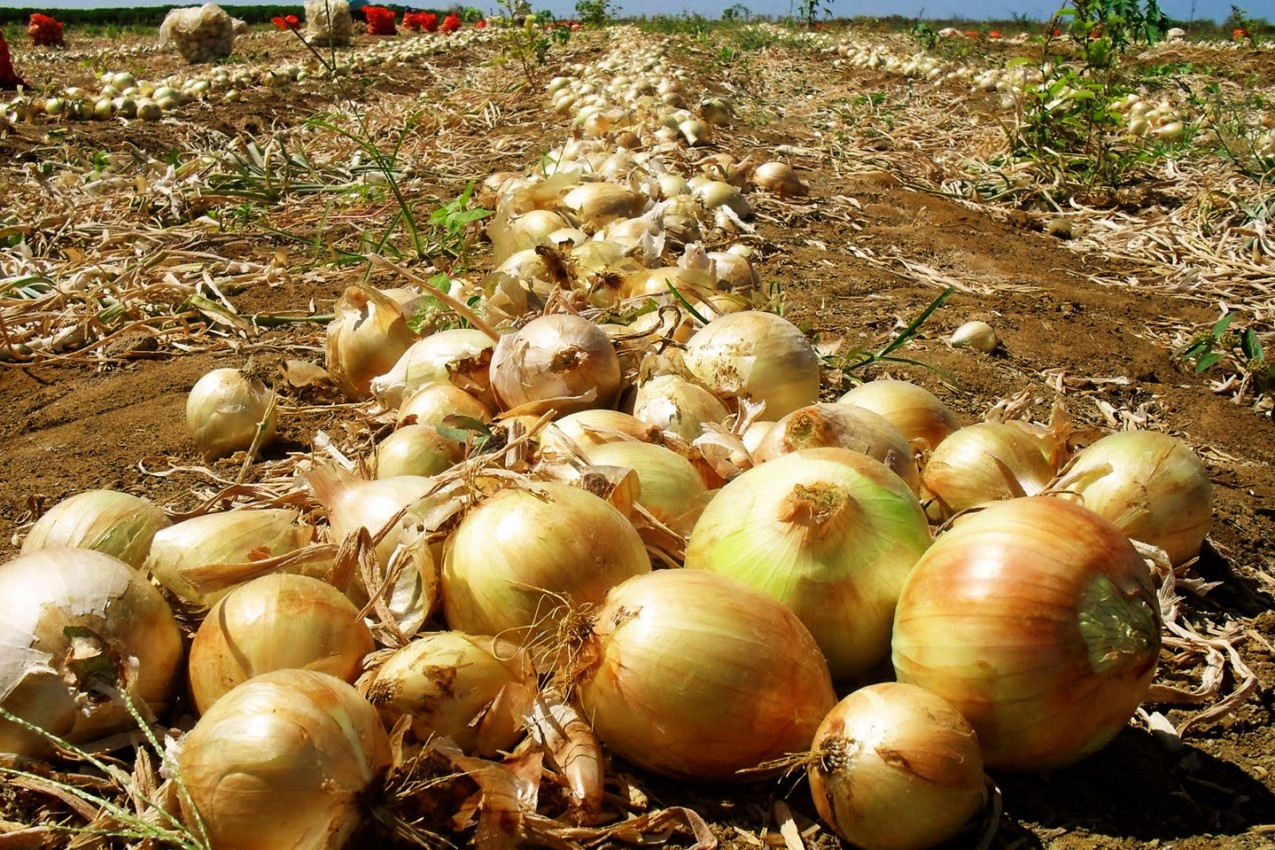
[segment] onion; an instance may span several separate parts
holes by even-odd
[[[340,591],[323,581],[305,576],[276,574],[259,577],[237,587],[216,603],[196,633],[190,649],[189,674],[192,693],[200,713],[205,713],[228,690],[257,675],[279,669],[306,669],[327,673],[352,684],[362,670],[362,658],[374,649],[371,632],[359,615],[359,610]]]
[[[512,642],[451,631],[426,634],[390,655],[376,672],[366,691],[367,698],[390,726],[402,716],[411,717],[411,731],[416,740],[424,743],[437,736],[449,736],[464,752],[492,756],[515,745],[523,736],[522,719],[529,708],[535,689],[534,673],[525,653]]]
[[[817,730],[812,748],[816,760],[807,768],[811,791],[819,815],[845,840],[864,850],[925,850],[955,836],[982,805],[985,798],[982,757],[974,730],[956,708],[941,698],[921,688],[901,683],[880,683],[857,690],[838,703]]]
[[[637,387],[633,416],[646,424],[678,435],[688,441],[700,437],[704,423],[721,423],[730,415],[724,404],[704,387],[674,375],[655,376]]]
[[[766,596],[724,576],[697,571],[659,570],[630,580],[613,589],[592,619],[591,631],[576,656],[580,661],[574,677],[581,705],[605,745],[624,758],[661,776],[700,781],[740,781],[757,777],[737,773],[789,753],[806,750],[819,723],[836,701],[826,663],[808,631],[788,609]]]
[[[327,327],[326,352],[327,370],[337,388],[348,397],[358,400],[366,399],[371,395],[370,384],[373,378],[390,370],[416,338],[408,327],[404,316],[395,302],[375,289],[356,285],[349,287],[335,305],[336,318]]]
[[[563,205],[574,213],[582,228],[590,232],[595,232],[614,220],[629,218],[639,214],[645,205],[645,198],[616,184],[601,182],[579,184],[562,198]]]
[[[176,763],[188,795],[179,796],[186,823],[194,823],[196,809],[206,826],[210,846],[238,850],[339,850],[363,820],[362,804],[370,788],[390,762],[389,739],[374,709],[350,685],[322,672],[282,669],[253,678],[222,696],[182,740]]]
[[[812,345],[794,324],[775,314],[758,311],[743,311],[716,318],[694,335],[687,344],[685,363],[696,378],[719,398],[743,398],[765,403],[766,418],[777,419],[799,408],[817,402],[819,392],[820,360]]]
[[[375,454],[376,478],[381,479],[403,476],[432,476],[449,469],[464,457],[464,449],[458,442],[439,433],[435,426],[411,424],[394,431],[378,444]]]
[[[78,548],[95,550],[119,559],[132,567],[140,569],[144,565],[154,534],[171,524],[164,512],[147,500],[125,493],[109,490],[88,490],[69,497],[56,504],[35,523],[23,542],[21,553],[53,548]]]
[[[650,443],[620,440],[591,447],[585,454],[589,462],[596,465],[631,468],[637,475],[640,483],[638,503],[662,523],[683,537],[689,533],[706,501],[707,488],[703,479],[689,460],[668,448]]]
[[[766,434],[753,451],[754,461],[763,463],[786,453],[807,448],[836,447],[848,448],[882,462],[904,481],[914,493],[919,491],[920,479],[911,449],[901,433],[883,417],[868,410],[851,405],[825,402],[801,408],[783,417]]]
[[[707,570],[731,577],[779,601],[798,616],[818,642],[835,679],[842,680],[865,672],[887,659],[895,604],[908,573],[930,543],[928,524],[917,499],[899,478],[877,461],[847,449],[829,448],[800,450],[748,470],[734,479],[708,504],[689,537],[685,560],[687,570]]]
[[[952,346],[958,348],[967,347],[983,353],[991,353],[999,347],[1000,342],[993,328],[988,323],[981,321],[970,321],[961,325],[952,335],[949,341]]]
[[[1128,537],[1163,549],[1174,565],[1196,556],[1212,524],[1212,491],[1207,471],[1195,453],[1184,443],[1167,435],[1143,430],[1107,435],[1080,452],[1051,489],[1065,498],[1069,492],[1079,498],[1082,504],[1119,527]]]
[[[484,331],[473,329],[452,329],[437,332],[414,343],[403,353],[392,369],[372,380],[370,384],[371,391],[381,403],[389,407],[398,407],[404,395],[421,386],[438,381],[450,381],[463,390],[478,398],[490,407],[496,402],[490,393],[489,364],[494,341]]]
[[[1018,427],[1007,423],[983,422],[960,429],[945,439],[933,453],[921,473],[923,485],[937,498],[947,516],[988,502],[1040,494],[1055,475],[1041,440]]]
[[[718,288],[738,294],[749,295],[758,290],[761,284],[760,278],[749,259],[739,254],[728,251],[726,252],[709,252],[708,257],[713,262],[718,284]]]
[[[809,194],[809,186],[798,177],[792,166],[786,163],[772,161],[758,165],[751,175],[751,181],[757,186],[782,196],[803,196]]]
[[[617,354],[606,333],[587,319],[570,314],[554,314],[534,319],[518,331],[502,338],[496,347],[491,363],[491,384],[505,409],[520,408],[520,412],[542,412],[552,408],[563,414],[589,408],[611,406],[620,389],[622,376]]]
[[[400,427],[409,424],[427,425],[436,428],[448,423],[450,417],[463,417],[489,423],[492,417],[491,410],[479,399],[447,380],[423,384],[410,393],[399,406],[397,422]]]
[[[273,438],[276,426],[274,394],[259,381],[246,378],[238,369],[225,368],[212,370],[197,381],[187,399],[186,412],[187,426],[200,452],[209,460],[220,458],[236,451],[250,449],[260,427],[262,434],[259,445],[265,445]]]
[[[870,410],[888,419],[915,448],[930,452],[959,427],[956,417],[937,397],[922,387],[906,381],[879,379],[858,386],[844,394],[838,401]]]
[[[180,632],[167,603],[142,574],[116,559],[91,549],[46,549],[25,554],[0,566],[0,636],[0,704],[8,711],[71,743],[89,742],[136,726],[122,701],[89,692],[93,682],[80,680],[85,674],[114,676],[113,684],[141,705],[161,713],[166,707],[183,653]],[[0,752],[37,756],[53,751],[49,740],[7,721],[0,721]]]
[[[649,425],[629,414],[607,409],[591,409],[570,414],[547,425],[540,433],[541,449],[551,456],[566,458],[576,457],[576,449],[586,453],[591,447],[622,440],[637,440],[650,443],[655,435],[654,426]]]
[[[638,533],[625,516],[597,495],[557,482],[539,482],[531,489],[514,486],[495,493],[469,512],[446,543],[442,574],[444,606],[448,625],[465,633],[507,636],[522,643],[553,633],[567,606],[600,602],[610,588],[628,578],[650,571],[650,560]]]
[[[899,680],[921,686],[954,703],[976,729],[987,766],[1017,770],[1048,770],[1074,763],[1104,746],[1123,727],[1146,694],[1154,674],[1160,642],[1158,604],[1148,568],[1120,530],[1091,511],[1056,497],[1033,497],[997,503],[957,521],[918,561],[900,596],[893,633],[893,662]]]
[[[694,185],[691,195],[702,204],[704,208],[711,211],[726,206],[740,218],[746,219],[751,217],[753,213],[751,205],[739,189],[729,183],[712,180],[706,180]]]
[[[209,605],[225,594],[225,590],[206,592],[200,589],[188,578],[187,573],[203,573],[218,565],[237,566],[294,551],[308,545],[313,535],[313,527],[297,523],[298,512],[286,509],[236,510],[207,514],[180,522],[156,532],[145,567],[163,586],[185,601],[200,605]]]

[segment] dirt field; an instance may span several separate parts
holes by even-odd
[[[959,288],[903,353],[947,373],[912,367],[872,368],[859,378],[904,377],[929,387],[969,424],[1006,399],[1026,399],[1026,418],[1044,422],[1058,399],[1078,426],[1078,443],[1131,423],[1182,437],[1206,462],[1214,487],[1217,521],[1194,575],[1221,583],[1203,597],[1186,595],[1187,618],[1226,637],[1258,681],[1238,708],[1177,738],[1131,726],[1101,753],[1077,766],[1042,776],[994,775],[1003,808],[989,847],[1076,850],[1275,848],[1275,733],[1271,726],[1275,628],[1275,431],[1269,399],[1238,391],[1225,365],[1198,376],[1172,350],[1217,319],[1223,303],[1275,350],[1270,190],[1210,155],[1182,152],[1130,171],[1124,194],[1052,210],[1025,191],[989,198],[986,165],[1005,147],[994,97],[955,82],[927,83],[877,69],[834,66],[831,55],[793,42],[725,57],[717,44],[686,38],[667,50],[695,90],[731,98],[738,118],[709,147],[683,153],[687,166],[712,153],[787,159],[813,188],[809,198],[754,197],[756,234],[708,239],[750,244],[763,282],[783,291],[786,315],[826,342],[877,350],[949,284]],[[0,211],[17,217],[0,223],[0,256],[0,314],[10,330],[34,308],[14,293],[12,282],[37,270],[57,285],[39,294],[44,338],[76,325],[87,332],[82,344],[38,347],[0,362],[0,555],[13,555],[31,521],[57,501],[89,487],[107,487],[145,495],[174,513],[190,511],[237,479],[241,458],[205,465],[185,432],[185,394],[209,367],[254,363],[282,393],[280,438],[246,477],[259,496],[283,491],[277,472],[325,432],[340,446],[365,446],[372,423],[368,407],[341,403],[331,388],[290,386],[276,369],[286,359],[323,363],[323,321],[254,326],[217,320],[181,304],[203,279],[241,316],[323,316],[365,267],[333,263],[332,245],[351,252],[386,228],[393,206],[381,196],[298,194],[236,214],[243,200],[210,188],[194,158],[278,133],[295,149],[339,160],[341,144],[302,126],[308,117],[339,106],[328,82],[246,89],[240,103],[187,104],[158,124],[32,120],[0,125]],[[478,45],[356,74],[356,105],[379,141],[390,140],[407,115],[419,116],[403,145],[409,195],[429,211],[495,171],[525,171],[570,135],[569,118],[549,111],[542,88],[517,87],[522,71],[499,62],[499,47]],[[772,815],[774,799],[786,799],[803,828],[817,821],[805,784],[792,780],[729,788],[683,788],[615,764],[659,806],[687,805],[701,813],[726,848],[781,844]],[[1269,98],[1275,53],[1185,46],[1163,48],[1143,64],[1194,63],[1232,87],[1263,74]],[[94,59],[27,58],[19,46],[14,57],[29,82],[92,85]],[[1004,344],[993,356],[947,346],[949,332],[970,318],[991,322]],[[305,60],[283,33],[257,33],[242,41],[243,63]],[[570,63],[599,59],[611,45],[596,36],[578,36],[537,73],[541,83]],[[1233,667],[1200,706],[1146,705],[1176,726],[1241,687]],[[1162,680],[1193,687],[1203,672],[1202,656],[1164,650]],[[149,53],[109,66],[156,78],[181,67],[172,56]],[[88,190],[99,151],[131,159],[97,195]],[[478,276],[490,268],[489,246],[480,241],[453,271]],[[1218,213],[1263,197],[1266,211],[1245,224]],[[110,281],[126,308],[108,317],[97,283]],[[1074,239],[1051,236],[1048,225],[1059,216],[1071,219]],[[810,847],[839,846],[825,828],[805,835]],[[981,824],[952,846],[978,846]],[[1187,251],[1196,235],[1216,253]],[[160,164],[171,161],[178,170],[165,182]],[[377,271],[374,284],[398,285]]]

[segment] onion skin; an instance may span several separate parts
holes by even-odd
[[[771,597],[793,611],[815,637],[837,682],[866,672],[888,659],[895,604],[910,570],[931,542],[928,525],[919,503],[903,481],[881,463],[850,449],[822,448],[796,451],[745,472],[725,486],[704,510],[689,539],[684,563],[687,570],[706,570],[731,577]]]
[[[841,403],[862,407],[883,416],[893,424],[914,447],[930,452],[960,427],[954,414],[943,402],[923,387],[906,381],[879,379],[853,388],[837,400]]]
[[[339,850],[362,821],[361,805],[365,792],[390,762],[389,739],[374,709],[350,685],[324,673],[299,670],[280,670],[253,678],[223,696],[183,739],[177,765],[190,796],[180,795],[185,822],[193,824],[193,807],[203,818],[212,847],[223,850]]]
[[[921,473],[922,484],[937,498],[946,517],[979,505],[1020,496],[1033,496],[1042,492],[1049,484],[1055,473],[1040,439],[1011,424],[995,422],[982,422],[961,429],[944,440],[930,457]]]
[[[553,408],[560,415],[594,407],[611,407],[621,388],[622,376],[618,355],[605,332],[587,319],[569,314],[552,314],[534,319],[515,333],[502,337],[495,347],[490,367],[491,386],[504,408],[539,413]]]
[[[913,685],[892,682],[866,686],[845,697],[827,716],[816,733],[812,749],[820,758],[807,768],[811,791],[819,815],[845,840],[864,850],[925,850],[953,837],[980,808],[985,798],[982,756],[975,731],[955,707],[936,695]]]
[[[189,665],[190,687],[200,713],[205,713],[224,693],[254,676],[280,669],[306,669],[327,673],[352,684],[362,670],[362,658],[374,649],[373,636],[355,606],[340,591],[318,579],[284,573],[262,576],[237,587],[216,603],[197,631],[191,647]]]
[[[922,686],[955,704],[976,729],[988,767],[1022,771],[1048,770],[1072,764],[1098,750],[1119,732],[1145,696],[1154,675],[1160,643],[1160,610],[1148,568],[1122,531],[1085,508],[1051,496],[1003,501],[959,520],[919,559],[900,596],[893,631],[893,661],[898,680]]]
[[[171,524],[164,512],[149,501],[129,494],[110,490],[89,490],[74,495],[56,504],[35,523],[22,544],[22,554],[49,548],[77,548],[92,549],[119,559],[135,569],[143,568],[154,534]]]
[[[1167,435],[1146,431],[1111,433],[1080,452],[1053,487],[1060,495],[1075,494],[1082,504],[1115,524],[1131,538],[1163,549],[1175,566],[1197,555],[1212,525],[1212,489],[1206,469],[1192,450],[1183,442]]]
[[[582,708],[603,742],[623,758],[662,776],[697,781],[749,781],[760,775],[737,773],[785,754],[806,750],[819,723],[836,701],[830,675],[816,643],[794,614],[775,601],[727,577],[701,571],[661,570],[632,579],[612,590],[592,620],[592,632],[577,656],[583,663],[574,673]]]

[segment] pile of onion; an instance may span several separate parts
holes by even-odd
[[[893,661],[898,680],[922,686],[957,706],[977,732],[988,767],[1030,771],[1052,769],[1074,763],[1104,746],[1128,721],[1145,696],[1154,675],[1160,643],[1159,605],[1147,566],[1121,530],[1089,510],[1062,499],[1044,496],[1003,501],[959,519],[918,561],[900,596],[893,630]]]

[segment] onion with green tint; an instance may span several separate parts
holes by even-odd
[[[725,574],[776,599],[793,611],[812,633],[827,658],[834,679],[841,680],[864,673],[888,658],[895,603],[911,568],[931,543],[927,522],[919,502],[904,482],[880,462],[847,448],[822,448],[798,450],[748,470],[725,486],[707,506],[689,537],[684,567]]]
[[[59,502],[37,521],[23,542],[22,549],[23,554],[43,549],[68,547],[90,549],[115,557],[136,569],[142,569],[149,552],[154,535],[171,524],[164,512],[148,500],[122,492],[98,489],[81,492]]]

